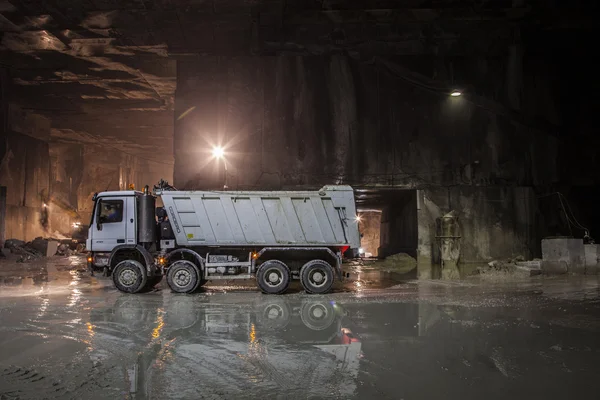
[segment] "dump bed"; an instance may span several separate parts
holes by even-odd
[[[259,247],[272,246],[349,246],[357,250],[360,245],[360,238],[356,218],[356,210],[353,189],[349,186],[327,186],[318,191],[172,191],[156,191],[161,197],[179,246],[205,246],[222,245]]]

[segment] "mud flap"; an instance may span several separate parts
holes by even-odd
[[[338,262],[336,262],[336,274],[339,281],[343,281],[345,276],[345,275],[342,271],[341,264],[338,260]]]

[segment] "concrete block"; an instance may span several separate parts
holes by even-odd
[[[585,253],[583,239],[565,238],[548,238],[542,240],[542,269],[544,273],[549,274],[564,273],[581,274],[585,274]]]
[[[542,261],[542,273],[552,275],[560,274],[564,274],[568,273],[568,265],[566,261]]]
[[[600,244],[585,244],[584,247],[585,256],[586,274],[589,275],[598,275],[600,268]]]
[[[31,242],[31,247],[37,251],[43,256],[48,257],[52,257],[57,253],[58,247],[60,243],[58,241],[54,241],[40,238],[37,238]]]

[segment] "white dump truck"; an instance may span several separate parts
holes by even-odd
[[[325,293],[330,291],[336,277],[341,280],[343,276],[341,266],[343,258],[355,258],[358,254],[360,243],[353,189],[349,186],[326,186],[318,191],[178,191],[162,180],[150,193],[147,185],[143,191],[114,191],[97,193],[93,199],[95,203],[87,241],[88,266],[92,272],[102,270],[106,276],[111,276],[116,288],[123,292],[136,293],[154,287],[165,275],[170,289],[179,293],[191,293],[208,281],[256,278],[258,286],[264,293],[280,294],[286,291],[292,279],[300,279],[303,288],[309,293]],[[164,206],[156,207],[157,197]]]

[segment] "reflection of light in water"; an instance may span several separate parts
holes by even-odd
[[[76,271],[70,271],[70,273],[73,278],[71,282],[70,281],[69,286],[73,286],[72,290],[71,288],[71,293],[69,297],[70,299],[68,306],[71,307],[75,306],[78,302],[81,296],[82,292],[76,287],[79,283],[81,279],[79,275],[78,275]]]
[[[48,307],[49,303],[49,299],[47,298],[43,298],[40,306],[39,311],[37,315],[38,318],[42,317],[45,313]]]
[[[255,325],[253,324],[251,325],[250,334],[250,343],[252,344],[256,342],[256,332]]]
[[[166,361],[172,361],[174,358],[173,352],[172,345],[176,338],[174,338],[164,344],[163,345],[161,350],[158,355],[154,365],[158,368],[164,369]]]
[[[94,335],[95,337],[94,325],[89,322],[86,323],[88,337],[89,335],[89,339],[85,340],[83,340],[84,343],[88,345],[87,350],[91,352],[93,350],[93,346],[92,346]]]
[[[91,338],[95,335],[94,328],[94,324],[93,326],[90,322],[86,322],[88,323],[86,324],[88,332]]]
[[[68,307],[72,307],[76,305],[78,302],[81,296],[82,292],[78,288],[74,288],[72,291],[71,295],[69,296],[70,300]]]
[[[266,347],[262,345],[257,339],[257,335],[256,328],[254,322],[250,326],[249,336],[248,353],[246,354],[238,353],[237,356],[243,360],[252,364],[255,359],[266,361],[268,354]],[[254,368],[247,378],[250,382],[255,383],[261,382],[261,378],[260,374],[256,374]]]
[[[157,326],[153,329],[152,333],[152,337],[153,339],[157,339],[160,337],[162,330],[164,326],[164,311],[161,307],[161,309],[158,309],[158,315],[156,320]]]
[[[364,286],[361,281],[361,275],[360,272],[357,276],[357,280],[355,283],[355,285],[357,297],[362,297],[363,293]]]

